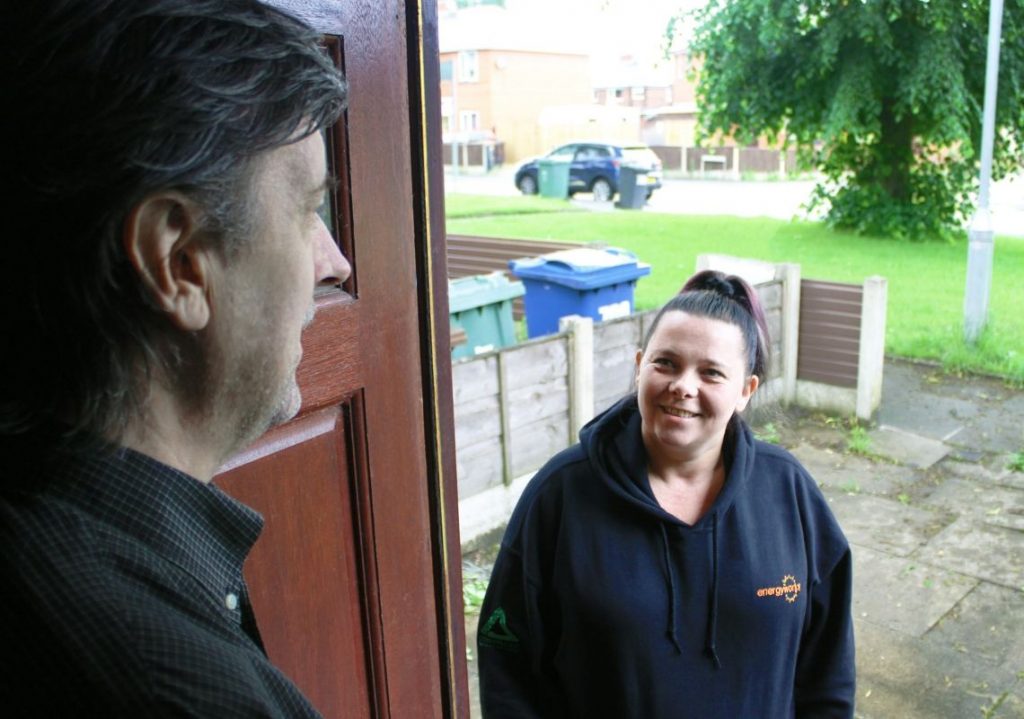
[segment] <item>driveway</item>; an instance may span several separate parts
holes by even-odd
[[[697,215],[729,215],[745,217],[767,217],[784,220],[807,216],[803,206],[808,200],[815,185],[813,180],[777,180],[751,181],[723,179],[664,179],[662,188],[655,192],[644,211]],[[1024,174],[992,184],[990,201],[993,229],[998,234],[1024,237]],[[513,181],[515,166],[506,166],[484,174],[464,171],[458,174],[445,170],[445,192],[450,193],[512,196],[518,194]],[[579,194],[572,200],[575,205],[594,211],[615,211],[614,202],[595,202],[590,194]]]

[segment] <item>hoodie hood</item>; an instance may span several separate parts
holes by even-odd
[[[753,434],[739,416],[733,416],[726,432],[724,444],[724,458],[726,469],[726,480],[710,511],[692,525],[684,523],[660,507],[651,490],[647,472],[648,456],[642,440],[640,413],[635,396],[628,396],[615,404],[586,424],[579,433],[581,446],[605,485],[626,504],[659,520],[682,528],[697,529],[704,527],[710,522],[713,514],[725,515],[751,475],[755,454]]]
[[[735,498],[748,480],[752,470],[755,453],[753,435],[742,419],[734,415],[726,431],[723,450],[727,478],[710,510],[691,526],[661,508],[653,494],[648,477],[648,456],[642,440],[642,421],[635,395],[621,400],[587,424],[580,432],[581,446],[606,487],[627,506],[650,517],[652,531],[659,535],[662,548],[664,576],[668,593],[668,624],[666,628],[666,639],[671,642],[677,653],[681,652],[676,615],[677,569],[673,560],[669,528],[675,536],[681,532],[694,536],[710,534],[711,575],[709,584],[708,613],[704,652],[717,668],[722,667],[716,650],[717,638],[719,553],[718,538],[720,520],[731,508]]]

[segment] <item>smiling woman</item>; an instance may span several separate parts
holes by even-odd
[[[478,636],[482,705],[487,717],[606,716],[658,719],[677,716],[682,705],[689,715],[728,718],[752,716],[853,716],[854,673],[849,546],[812,477],[788,452],[756,440],[740,415],[766,372],[768,339],[763,314],[752,289],[740,278],[709,271],[696,274],[657,315],[637,356],[637,391],[597,417],[581,431],[580,443],[555,456],[531,481],[510,521],[483,605]]]

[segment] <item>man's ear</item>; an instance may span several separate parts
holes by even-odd
[[[164,311],[175,326],[187,332],[204,329],[210,320],[209,291],[210,274],[209,251],[197,238],[201,212],[194,202],[180,193],[165,192],[148,196],[136,205],[125,221],[123,241],[127,257],[138,274],[142,287],[156,307]]]

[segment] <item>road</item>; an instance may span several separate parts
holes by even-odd
[[[816,182],[808,180],[780,181],[753,181],[718,179],[667,179],[646,206],[645,211],[665,213],[723,215],[750,217],[767,217],[786,220],[807,216],[803,206],[809,198]],[[993,228],[997,234],[1024,237],[1024,174],[992,184],[990,205]],[[514,167],[503,167],[485,175],[467,172],[456,174],[449,171],[445,175],[445,192],[467,194],[498,195],[518,195],[513,183]],[[579,194],[572,202],[595,211],[613,211],[613,202],[595,202],[589,194]]]

